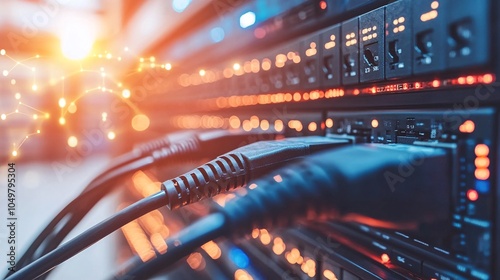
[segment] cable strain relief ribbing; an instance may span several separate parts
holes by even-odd
[[[172,210],[203,199],[212,197],[220,193],[225,192],[238,187],[245,186],[248,177],[247,170],[247,165],[240,153],[228,154],[219,157],[189,172],[175,178],[166,181],[161,185],[168,198],[168,202],[167,207]]]
[[[302,161],[291,168],[283,168],[277,173],[273,173],[253,182],[252,188],[242,195],[237,194],[237,197],[227,202],[224,207],[218,207],[216,211],[222,213],[226,216],[232,232],[236,234],[247,234],[254,228],[268,228],[278,226],[287,226],[293,223],[297,218],[311,218],[323,216],[328,217],[335,217],[339,214],[331,206],[336,204],[338,200],[338,184],[332,181],[332,176],[326,173],[324,169],[314,163]]]
[[[176,155],[186,155],[195,152],[199,151],[200,144],[197,138],[188,138],[186,140],[179,141],[172,143],[168,146],[162,147],[157,149],[150,152],[155,161],[158,161],[163,159],[170,158]]]
[[[160,138],[154,139],[150,141],[136,145],[133,150],[134,153],[138,153],[141,155],[145,155],[150,153],[158,149],[169,146],[170,144],[169,136],[167,135],[165,136]]]

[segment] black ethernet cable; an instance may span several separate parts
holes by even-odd
[[[88,212],[107,194],[112,191],[117,184],[123,177],[136,171],[165,161],[186,156],[197,158],[204,156],[213,157],[234,148],[263,139],[271,139],[277,137],[276,133],[258,131],[252,132],[220,130],[212,130],[208,131],[191,131],[169,134],[162,137],[136,146],[133,151],[119,157],[111,163],[109,167],[88,184],[81,194],[60,211],[35,239],[16,264],[18,269],[23,267],[34,260],[55,249]],[[14,272],[10,272],[6,275],[10,275]]]
[[[192,186],[187,185],[185,190],[188,194],[192,192],[194,198],[182,204],[185,205],[189,202],[194,202],[202,199],[204,194],[208,197],[229,189],[244,185],[248,178],[252,178],[270,171],[279,165],[296,158],[329,148],[342,146],[348,144],[347,140],[315,136],[299,137],[273,141],[264,141],[253,143],[235,150],[195,170],[204,169],[207,173],[207,182],[197,189],[201,193],[195,193]],[[7,279],[33,279],[41,276],[55,267],[122,226],[147,212],[143,212],[138,216],[138,212],[127,220],[122,218],[121,212],[128,210],[132,205],[115,214],[116,220],[110,218],[100,223],[59,247],[48,253],[6,278]],[[174,194],[169,192],[163,187],[161,192],[152,196],[163,198],[163,203],[172,209],[173,205],[177,208],[181,206],[172,203],[171,199]],[[234,162],[235,166],[229,166],[216,162],[223,160],[224,156],[241,160]],[[150,200],[150,196],[133,205],[139,205],[145,204]],[[217,186],[215,191],[210,191],[211,183]],[[179,191],[178,195],[181,200],[185,199]],[[218,168],[213,168],[212,163],[217,164]]]
[[[451,160],[446,150],[433,148],[399,145],[375,145],[371,144],[342,148],[307,157],[271,173],[253,182],[256,187],[252,189],[246,189],[246,193],[236,192],[236,197],[214,210],[214,213],[204,217],[165,241],[169,251],[146,263],[138,261],[129,264],[130,270],[115,275],[114,279],[145,279],[168,267],[208,241],[224,236],[249,234],[253,228],[272,228],[278,226],[288,226],[298,219],[315,219],[322,218],[342,220],[350,220],[354,217],[366,217],[389,224],[394,228],[431,222],[441,222],[449,217],[449,195],[451,187]]]

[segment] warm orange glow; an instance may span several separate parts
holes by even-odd
[[[194,253],[193,253],[188,257],[186,261],[191,268],[199,271],[204,269],[206,264],[204,259],[202,255],[200,253],[196,252]]]
[[[252,125],[250,121],[251,120],[244,120],[242,126],[242,127],[244,131],[248,131],[252,130]]]
[[[373,128],[377,128],[379,125],[379,124],[378,120],[374,119],[371,121],[371,125]]]
[[[271,67],[271,60],[267,58],[263,59],[261,67],[264,71],[268,71]]]
[[[313,132],[317,130],[317,123],[313,122],[311,122],[310,124],[309,122],[308,129],[309,131]]]
[[[265,131],[267,131],[269,128],[270,127],[269,122],[268,120],[262,120],[260,124],[260,128]]]
[[[286,249],[286,246],[282,239],[280,237],[276,237],[274,240],[273,245],[273,249],[272,247],[273,252],[277,255],[281,255]]]
[[[479,157],[484,156],[484,157],[488,156],[489,152],[489,147],[485,144],[477,144],[475,148],[475,155]]]
[[[73,136],[70,136],[67,141],[68,146],[72,147],[76,147],[78,145],[78,141],[77,137]]]
[[[131,122],[132,128],[137,131],[143,131],[149,128],[150,122],[149,118],[145,115],[143,114],[139,114],[134,116]]]
[[[251,116],[250,119],[250,121],[252,128],[258,128],[259,126],[259,117],[258,117],[254,115],[255,116]]]
[[[475,129],[475,123],[473,121],[469,120],[467,120],[459,127],[459,131],[463,133],[472,133]]]
[[[81,60],[89,55],[93,47],[94,42],[96,39],[96,33],[95,26],[90,22],[86,19],[80,19],[68,17],[65,21],[60,32],[60,36],[61,48],[63,55],[67,58],[73,60]]]
[[[388,254],[385,253],[381,255],[381,260],[383,264],[385,264],[389,262],[390,260],[390,258]]]
[[[145,262],[155,257],[156,255],[150,242],[147,237],[145,233],[137,221],[132,221],[121,228],[124,236],[132,250],[137,253],[143,262]]]
[[[213,259],[215,260],[220,258],[222,253],[220,248],[215,242],[211,241],[210,241],[205,244],[201,246],[204,251]]]
[[[109,132],[108,132],[107,136],[109,140],[113,140],[117,137],[116,136],[115,132],[111,131]]]
[[[330,270],[326,269],[323,272],[323,276],[328,280],[338,280],[338,278],[335,274],[335,273]]]
[[[319,3],[321,9],[324,10],[327,8],[327,4],[326,1],[321,1],[320,4]]]
[[[122,96],[125,98],[129,98],[131,97],[131,93],[130,90],[126,89],[125,88],[122,92]]]
[[[440,85],[440,81],[438,80],[433,80],[432,82],[432,86],[435,87],[439,87]]]
[[[274,125],[274,127],[275,131],[280,132],[283,130],[284,126],[283,121],[278,119],[279,120],[275,120]]]
[[[467,198],[471,201],[473,202],[478,200],[479,196],[478,192],[475,190],[471,189],[467,191]]]
[[[329,118],[325,121],[325,124],[327,128],[332,128],[333,126],[333,119]]]
[[[262,244],[266,245],[270,244],[271,240],[271,236],[267,230],[265,229],[261,229],[260,232],[260,240]]]
[[[484,75],[483,76],[483,82],[487,84],[492,83],[494,79],[492,74],[486,74]]]
[[[60,108],[64,108],[66,106],[66,102],[65,98],[61,97],[58,102],[58,104]]]
[[[420,20],[423,22],[429,21],[434,19],[437,18],[438,14],[438,11],[436,10],[432,10],[428,12],[421,15]]]
[[[252,230],[251,236],[253,236],[251,237],[255,239],[258,238],[260,232],[259,229],[255,228]]]
[[[160,233],[153,233],[150,238],[150,241],[154,247],[159,253],[164,254],[167,252],[168,247],[164,239]]]
[[[77,108],[76,104],[72,102],[72,104],[71,102],[67,109],[69,113],[73,114],[76,113],[77,109]]]
[[[251,184],[250,184],[248,188],[251,189],[255,189],[258,185],[254,183],[253,183]]]
[[[490,161],[488,157],[477,157],[475,160],[475,164],[476,168],[488,168],[490,164]]]
[[[489,179],[490,175],[490,173],[489,169],[483,168],[479,168],[475,170],[475,175],[476,179],[481,180],[485,180]]]
[[[291,251],[285,254],[285,257],[289,263],[293,264],[298,263],[302,263],[300,251],[296,248],[292,248]]]
[[[240,119],[236,116],[231,116],[229,119],[229,123],[231,128],[236,129],[240,127],[241,123]]]
[[[302,271],[307,274],[311,278],[315,276],[316,272],[316,265],[315,261],[311,259],[307,259],[306,261],[302,263],[301,268]]]
[[[253,280],[253,278],[246,270],[242,269],[237,269],[234,275],[234,279],[237,280]]]
[[[153,181],[147,174],[142,171],[137,171],[132,177],[132,181],[136,190],[140,194],[144,197],[147,197],[159,191],[161,187],[161,183]]]

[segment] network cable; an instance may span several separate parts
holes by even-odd
[[[185,205],[216,194],[245,184],[250,177],[259,176],[292,159],[307,155],[327,148],[336,147],[348,144],[347,140],[312,136],[314,137],[301,137],[272,141],[261,141],[234,150],[195,170],[195,171],[205,170],[203,184],[198,180],[199,186],[185,184],[183,189],[178,188],[178,184],[173,186],[177,193],[175,194],[164,185],[174,181],[170,180],[163,184],[162,191],[155,196],[164,197],[164,201],[171,209],[181,207],[171,199],[176,195]],[[28,279],[37,277],[101,239],[113,231],[136,218],[134,215],[130,220],[126,221],[116,222],[112,219],[108,219],[56,249],[44,255],[32,263],[11,275],[8,279]],[[229,161],[225,164],[221,161],[231,157],[235,162]],[[218,168],[214,168],[213,164],[217,164]],[[122,217],[119,212],[116,216]],[[215,186],[215,190],[210,188]],[[129,211],[127,207],[124,211]],[[140,216],[148,212],[143,212]]]
[[[253,182],[254,188],[248,188],[246,194],[239,194],[209,215],[177,233],[165,241],[169,251],[146,263],[136,262],[136,266],[125,272],[115,275],[115,279],[145,279],[166,268],[208,241],[224,236],[249,234],[253,228],[270,228],[290,225],[299,218],[314,219],[324,218],[342,220],[352,220],[352,217],[367,217],[373,220],[382,221],[393,228],[413,226],[417,227],[421,224],[443,221],[448,218],[450,202],[448,197],[451,186],[451,164],[448,152],[440,149],[400,145],[394,146],[373,144],[349,147],[330,151],[305,158],[271,173]]]
[[[168,135],[136,146],[133,151],[119,157],[104,171],[88,184],[81,194],[60,211],[35,239],[17,263],[17,267],[20,268],[56,248],[69,233],[94,206],[99,201],[115,187],[122,178],[138,170],[166,161],[182,160],[187,157],[196,158],[205,156],[213,157],[234,148],[260,140],[275,138],[278,134],[260,131],[251,132],[220,130],[212,130],[210,131],[192,131],[168,134]],[[226,145],[219,145],[222,141]]]

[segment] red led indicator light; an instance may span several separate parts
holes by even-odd
[[[476,190],[472,190],[472,189],[467,191],[467,198],[471,201],[477,201],[479,197],[478,192]]]
[[[388,254],[385,253],[381,255],[381,260],[383,264],[384,262],[384,264],[389,262],[390,260],[390,258]]]

